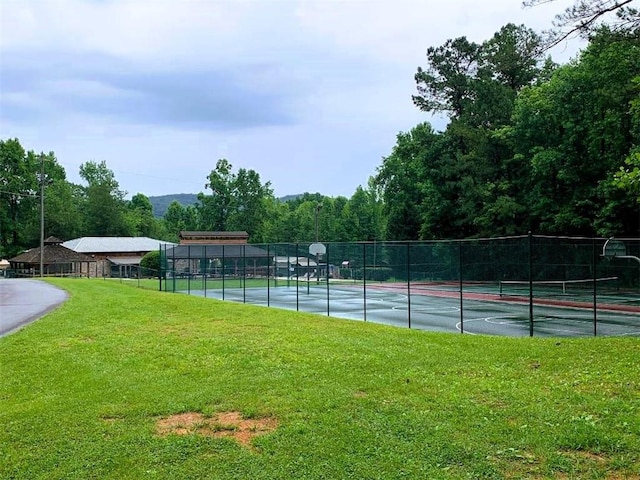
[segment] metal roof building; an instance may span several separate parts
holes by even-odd
[[[245,244],[248,242],[249,234],[244,231],[179,231],[180,244]]]
[[[174,245],[173,243],[146,237],[83,237],[67,241],[61,245],[76,252],[88,254],[105,253],[133,253],[154,251],[158,250],[160,245]]]
[[[166,248],[174,246],[174,243],[168,242],[147,237],[82,237],[64,242],[62,245],[70,250],[90,256],[98,262],[92,272],[90,276],[110,276],[129,277],[139,275],[138,267],[145,254],[154,251],[159,251],[160,247]]]

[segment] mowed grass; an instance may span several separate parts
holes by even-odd
[[[257,288],[266,289],[268,285],[271,288],[296,286],[296,278],[282,279],[284,278],[252,278],[228,277],[224,279],[218,278],[206,278],[198,277],[193,279],[177,278],[170,278],[162,281],[162,291],[175,292],[184,292],[202,290],[209,290],[232,289],[240,289],[244,288],[248,289]],[[111,282],[117,282],[152,290],[160,290],[160,281],[156,278],[127,279],[113,278],[105,278],[104,281]],[[297,283],[301,288],[306,287],[307,281],[300,279]],[[353,284],[353,281],[345,281],[341,283]],[[312,279],[311,284],[316,284],[316,280]],[[325,285],[325,280],[320,284]]]
[[[431,333],[145,290],[113,282],[82,279],[53,279],[49,282],[69,291],[70,299],[61,307],[35,323],[0,340],[0,479],[106,478],[221,479],[361,479],[640,478],[640,338],[543,339],[486,337]],[[247,419],[267,418],[278,426],[273,431],[254,437],[249,447],[229,437],[219,438],[196,430],[184,435],[159,433],[158,422],[178,413],[199,413],[206,419],[222,412],[239,412]]]

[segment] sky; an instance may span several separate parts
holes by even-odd
[[[393,148],[397,134],[428,120],[438,131],[446,127],[446,117],[433,117],[415,108],[410,97],[416,92],[414,77],[418,66],[425,66],[426,49],[462,35],[481,44],[507,23],[523,24],[538,31],[550,28],[554,16],[573,2],[560,0],[525,10],[519,0],[197,0],[1,0],[0,5],[0,139],[18,138],[26,150],[53,152],[72,182],[83,183],[78,173],[81,163],[105,161],[128,196],[206,192],[207,177],[219,158],[226,158],[235,169],[252,169],[259,173],[263,183],[270,182],[276,197],[315,191],[330,196],[351,197],[359,185],[364,187]],[[575,39],[551,50],[554,61],[565,63],[585,46]]]

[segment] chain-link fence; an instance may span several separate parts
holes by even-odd
[[[611,240],[599,238],[527,236],[455,241],[329,243],[318,252],[317,244],[301,243],[250,245],[182,245],[161,247],[160,290],[349,318],[431,330],[508,335],[547,335],[562,336],[607,335],[640,335],[640,239],[615,239],[615,249]]]

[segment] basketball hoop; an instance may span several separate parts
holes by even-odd
[[[602,256],[608,260],[616,259],[632,259],[638,261],[640,264],[640,258],[632,255],[627,255],[627,251],[625,243],[623,241],[615,239],[611,236],[605,243],[603,247],[603,251]]]
[[[320,243],[314,243],[309,246],[309,253],[312,255],[324,255],[326,252],[326,247],[324,244]]]
[[[603,247],[603,251],[602,256],[609,259],[616,257],[623,257],[627,255],[626,246],[623,241],[615,239],[611,236],[605,243]]]

